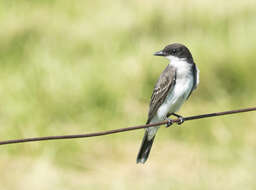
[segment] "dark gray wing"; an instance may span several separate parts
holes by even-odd
[[[190,96],[192,92],[192,91],[196,89],[199,82],[199,72],[195,64],[193,64],[192,70],[194,79],[193,86],[187,98],[187,100]]]
[[[150,106],[148,116],[147,124],[150,123],[150,122],[156,113],[161,104],[163,103],[165,99],[168,94],[169,90],[174,86],[176,78],[176,72],[175,68],[169,65],[165,68],[165,69],[161,74],[156,84],[152,95],[151,98]]]

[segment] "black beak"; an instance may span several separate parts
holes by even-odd
[[[167,54],[161,50],[162,51],[159,51],[155,53],[154,52],[154,56],[165,56]]]

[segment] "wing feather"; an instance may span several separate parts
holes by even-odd
[[[151,97],[150,107],[149,110],[147,124],[150,123],[150,122],[160,106],[161,106],[169,92],[175,83],[176,77],[176,72],[175,68],[169,65],[165,68],[165,69],[161,74],[156,84]]]
[[[193,64],[193,73],[194,81],[193,86],[187,98],[187,100],[190,96],[192,92],[192,91],[196,89],[199,83],[199,71],[195,64]]]

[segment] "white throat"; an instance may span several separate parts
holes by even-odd
[[[166,56],[166,57],[170,62],[169,64],[174,67],[176,68],[178,77],[182,77],[180,75],[184,76],[192,74],[192,64],[188,63],[186,60],[186,58],[180,58],[173,56]]]
[[[173,56],[167,56],[164,58],[167,58],[170,62],[169,64],[174,67],[176,68],[177,72],[177,77],[180,78],[185,77],[189,77],[189,78],[193,75],[192,70],[192,68],[193,64],[187,62],[186,59],[187,58],[180,58]],[[195,89],[199,83],[199,70],[196,65],[195,67],[196,71],[196,82],[197,82],[195,87],[193,88]]]

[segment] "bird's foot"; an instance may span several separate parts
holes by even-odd
[[[177,124],[180,125],[184,122],[184,118],[181,116],[179,116],[178,118],[179,122],[178,120]]]
[[[173,113],[171,114],[175,116],[179,119],[178,120],[177,124],[180,125],[185,121],[183,117],[183,116],[180,115],[175,113]]]
[[[173,123],[173,120],[168,118],[167,117],[167,121],[166,128],[170,127]]]

